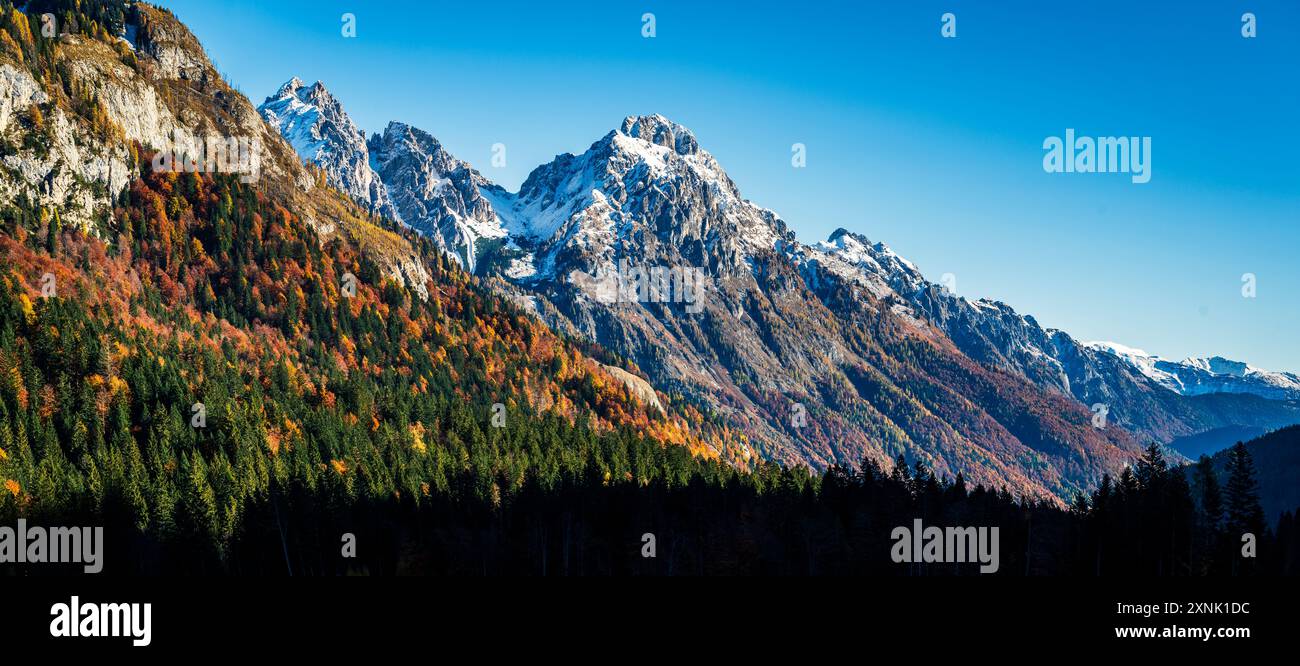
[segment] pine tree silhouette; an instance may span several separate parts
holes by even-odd
[[[1258,495],[1258,489],[1253,462],[1250,454],[1244,443],[1238,442],[1229,453],[1228,470],[1229,476],[1226,488],[1226,538],[1229,543],[1243,543],[1249,538],[1253,538],[1257,543],[1264,538],[1265,525],[1263,512]],[[1233,573],[1252,572],[1257,568],[1253,558],[1234,556],[1232,569]]]
[[[1228,468],[1229,478],[1227,484],[1227,529],[1230,534],[1235,535],[1250,532],[1258,536],[1264,531],[1264,513],[1258,497],[1258,489],[1252,457],[1244,444],[1239,441],[1233,448],[1229,456]]]

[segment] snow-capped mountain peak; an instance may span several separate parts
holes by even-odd
[[[819,242],[816,249],[832,256],[858,270],[865,271],[878,277],[896,291],[905,294],[925,286],[927,282],[917,267],[911,262],[899,255],[882,242],[873,243],[864,236],[839,228],[829,236],[827,240]]]
[[[625,117],[619,125],[579,155],[565,154],[531,172],[514,201],[512,217],[526,222],[519,224],[538,257],[538,278],[566,274],[572,269],[586,271],[614,265],[620,256],[642,261],[683,251],[681,261],[698,266],[741,270],[755,253],[770,251],[789,233],[776,215],[743,199],[733,181],[687,128],[658,114]]]
[[[1246,393],[1272,399],[1300,399],[1300,376],[1291,373],[1270,371],[1254,367],[1246,363],[1217,356],[1205,358],[1190,358],[1179,361],[1171,361],[1138,349],[1111,342],[1087,342],[1085,346],[1112,354],[1166,388],[1184,395],[1200,395],[1210,393]]]
[[[341,104],[319,80],[308,87],[299,77],[293,77],[257,108],[262,117],[290,143],[300,158],[321,168],[330,183],[376,214],[397,220],[401,219],[378,175],[371,166],[364,135],[344,110]]]
[[[629,116],[624,119],[618,134],[644,141],[670,149],[680,155],[692,155],[701,151],[693,134],[689,129],[658,114],[644,116]]]
[[[373,165],[392,197],[394,204],[407,224],[434,238],[471,273],[476,271],[484,240],[507,238],[510,234],[507,222],[498,215],[494,201],[508,205],[509,195],[501,188],[490,182],[468,164],[456,158],[431,134],[405,123],[390,121],[382,134],[375,134],[368,143]]]
[[[580,155],[564,154],[532,171],[517,194],[507,192],[449,153],[431,134],[396,121],[367,141],[321,82],[307,86],[297,77],[287,82],[259,108],[268,122],[289,140],[303,159],[321,166],[330,182],[364,203],[387,206],[391,216],[435,238],[464,268],[476,273],[486,252],[502,254],[490,264],[512,279],[542,280],[614,262],[617,255],[643,259],[648,249],[628,246],[628,238],[647,238],[637,228],[660,236],[660,243],[675,244],[694,238],[690,260],[700,265],[744,267],[752,253],[770,251],[788,233],[778,216],[743,199],[733,181],[686,127],[658,114],[629,116]]]
[[[306,85],[299,77],[293,76],[277,90],[276,94],[271,97],[277,98],[289,95],[296,95],[297,91]]]

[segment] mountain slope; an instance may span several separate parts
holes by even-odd
[[[479,259],[488,248],[488,241],[507,239],[508,233],[486,195],[505,193],[492,185],[469,165],[453,157],[431,135],[405,124],[393,122],[369,140],[370,150],[379,173],[391,193],[403,221],[433,238],[460,264],[469,272],[476,272]]]
[[[476,237],[509,238],[478,258],[477,272],[503,275],[525,290],[536,312],[555,328],[577,333],[627,358],[646,371],[657,388],[695,400],[746,433],[762,456],[787,462],[856,464],[863,456],[882,461],[901,455],[918,459],[951,476],[961,469],[974,481],[1008,485],[1032,494],[1064,496],[1131,456],[1137,447],[1122,431],[1092,429],[1087,411],[1074,402],[1039,396],[1033,386],[1004,373],[989,373],[939,336],[921,332],[907,314],[874,301],[856,305],[852,317],[830,310],[810,291],[790,250],[800,247],[779,217],[744,200],[734,183],[687,129],[660,116],[630,117],[580,155],[563,155],[533,171],[517,194],[507,193],[449,155],[427,134],[403,125],[390,126],[381,142],[372,138],[372,153],[383,156],[395,133],[404,164],[381,159],[381,176],[405,179],[389,190],[411,195],[405,206],[427,205],[455,223],[471,217],[481,226],[478,235],[456,233],[453,225],[423,227],[461,255]],[[700,276],[699,294],[668,277],[650,299],[611,297],[599,287],[657,270],[676,277]],[[924,368],[898,354],[924,355],[933,366]],[[441,188],[426,185],[440,177]]]
[[[1291,373],[1267,371],[1248,364],[1219,357],[1185,359],[1179,362],[1169,361],[1140,350],[1109,342],[1091,342],[1084,345],[1116,355],[1144,375],[1171,390],[1184,395],[1202,395],[1218,393],[1248,394],[1275,400],[1300,400],[1300,378]]]
[[[1042,328],[1033,317],[1019,314],[1004,303],[986,300],[969,301],[924,278],[918,269],[885,246],[840,228],[826,241],[802,251],[806,265],[855,284],[878,297],[893,295],[915,316],[943,332],[968,356],[986,365],[1016,374],[1044,389],[1073,397],[1085,406],[1105,405],[1109,421],[1155,441],[1169,443],[1183,437],[1220,430],[1246,427],[1270,429],[1300,421],[1300,403],[1286,389],[1287,374],[1254,371],[1234,380],[1222,374],[1215,381],[1207,371],[1185,364],[1178,370],[1196,378],[1183,383],[1160,380],[1144,367],[1155,367],[1155,361],[1137,362],[1134,356],[1115,353],[1119,346],[1077,342],[1064,331]]]
[[[538,272],[520,281],[555,305],[561,318],[585,335],[631,359],[662,388],[682,391],[706,402],[744,427],[766,457],[824,465],[867,457],[913,456],[950,475],[959,470],[980,481],[1009,484],[1026,492],[1063,494],[1129,455],[1135,447],[1123,432],[1092,429],[1085,409],[1064,399],[1043,401],[1034,388],[1005,374],[988,372],[966,359],[945,339],[922,332],[907,315],[880,301],[856,300],[846,293],[827,294],[822,300],[810,292],[789,252],[799,245],[776,214],[750,204],[712,158],[686,129],[659,116],[631,117],[581,155],[564,155],[532,172],[506,214],[527,231],[519,243],[535,255]],[[607,302],[587,288],[586,276],[624,273],[639,268],[698,269],[706,280],[698,310],[683,302]],[[852,300],[851,314],[826,307],[823,300]],[[795,412],[807,414],[806,425],[792,425]]]

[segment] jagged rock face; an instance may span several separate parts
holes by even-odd
[[[110,192],[117,192],[124,188],[132,174],[124,148],[104,146],[93,140],[88,130],[61,109],[49,104],[50,97],[28,71],[0,62],[0,134],[13,145],[21,145],[20,135],[30,130],[21,126],[18,116],[28,114],[32,108],[43,109],[45,131],[40,148],[5,155],[0,161],[10,174],[0,179],[0,195],[9,202],[24,194],[39,204],[57,209],[64,224],[92,230],[94,221],[106,215],[111,205]],[[105,187],[95,187],[95,183],[103,183]]]
[[[775,215],[743,200],[733,182],[687,129],[658,115],[626,118],[620,127],[595,143],[581,156],[564,155],[532,172],[505,213],[524,234],[521,244],[534,253],[536,273],[528,277],[535,281],[566,280],[570,272],[615,271],[620,257],[634,264],[656,262],[703,268],[718,276],[747,271],[746,262],[757,254],[771,251],[778,241],[793,238]]]
[[[506,238],[508,234],[487,196],[505,196],[504,190],[491,184],[467,164],[451,156],[436,139],[423,131],[405,124],[393,122],[386,127],[383,133],[372,136],[368,144],[377,172],[391,195],[402,221],[436,239],[447,252],[471,272],[475,272],[480,256],[487,248],[483,241]]]
[[[321,168],[329,183],[375,214],[401,222],[401,215],[393,205],[381,179],[372,167],[369,150],[364,136],[340,104],[320,81],[308,87],[295,76],[257,108],[262,117],[289,142],[302,159]]]
[[[15,121],[18,115],[27,111],[32,104],[42,104],[48,101],[49,97],[29,73],[9,64],[4,64],[0,69],[0,131],[7,131]]]
[[[418,294],[426,297],[429,274],[408,242],[390,232],[364,223],[333,193],[307,195],[316,185],[291,147],[261,117],[249,101],[228,86],[216,72],[193,35],[167,11],[140,2],[131,6],[119,40],[107,42],[75,34],[61,34],[55,58],[70,76],[71,89],[94,91],[108,128],[95,130],[90,119],[77,115],[58,89],[44,87],[22,63],[0,57],[0,133],[7,147],[0,159],[0,196],[9,201],[25,196],[60,217],[64,226],[75,225],[95,234],[105,229],[96,224],[109,219],[112,203],[135,176],[138,155],[131,145],[138,142],[144,150],[193,155],[214,139],[237,139],[247,146],[257,171],[247,175],[258,188],[284,195],[324,240],[337,233],[348,233],[393,278],[406,283]],[[36,108],[43,129],[34,126],[31,109]],[[24,147],[23,137],[36,136],[37,145]]]
[[[476,272],[483,254],[504,254],[519,249],[509,242],[509,235],[495,211],[490,199],[506,199],[509,195],[445,150],[435,138],[416,128],[395,121],[367,140],[340,103],[320,81],[308,87],[295,77],[286,83],[257,109],[269,124],[291,144],[300,158],[322,169],[326,182],[378,215],[406,224],[433,238],[456,261],[470,272]]]
[[[138,142],[148,149],[164,149],[182,153],[193,152],[211,138],[237,139],[248,143],[257,154],[257,178],[270,187],[284,185],[305,193],[315,187],[311,177],[274,129],[267,126],[249,100],[228,86],[212,65],[196,38],[168,11],[139,2],[131,7],[122,39],[136,51],[138,69],[124,65],[113,50],[103,43],[66,34],[60,39],[76,83],[95,91],[113,125],[121,129],[126,140]]]
[[[136,42],[141,52],[151,57],[156,69],[156,77],[163,79],[178,79],[203,82],[216,74],[196,38],[180,23],[170,15],[159,11],[147,9],[138,13],[137,36]]]
[[[10,198],[25,194],[41,205],[58,211],[63,221],[95,233],[94,222],[105,219],[115,197],[135,174],[128,142],[178,154],[196,155],[210,137],[240,137],[253,147],[255,164],[266,166],[273,177],[293,179],[301,189],[311,184],[297,160],[286,161],[263,151],[281,142],[277,133],[268,130],[249,103],[222,83],[193,36],[170,13],[144,4],[132,6],[122,44],[111,45],[74,34],[60,35],[58,57],[67,67],[73,89],[92,90],[119,141],[106,141],[95,133],[86,119],[71,116],[62,101],[56,102],[26,69],[14,63],[0,63],[0,132],[17,132],[12,119],[36,106],[44,117],[47,140],[37,149],[4,156],[11,177],[0,180],[0,191]],[[128,66],[119,51],[135,47],[138,67]]]

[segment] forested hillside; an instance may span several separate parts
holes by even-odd
[[[1287,511],[1293,511],[1300,506],[1300,485],[1295,482],[1300,476],[1300,426],[1291,426],[1244,441],[1243,444],[1253,460],[1257,470],[1260,500],[1266,518],[1270,523]],[[1226,473],[1231,462],[1233,447],[1215,453],[1212,457],[1215,468],[1221,474]]]
[[[499,298],[485,294],[431,251],[429,300],[383,278],[374,265],[340,238],[324,245],[292,214],[231,177],[145,173],[124,193],[114,213],[115,246],[59,225],[57,212],[31,210],[20,203],[4,212],[0,347],[0,420],[0,473],[7,487],[5,511],[52,519],[72,511],[103,511],[149,534],[203,536],[216,549],[239,531],[244,508],[291,486],[321,492],[341,503],[392,498],[418,503],[436,493],[466,493],[494,504],[518,490],[531,473],[544,488],[598,466],[603,477],[644,483],[664,475],[680,483],[728,436],[686,407],[693,422],[644,407],[611,375],[596,368],[584,354]],[[356,295],[348,297],[347,272],[356,275]],[[197,403],[203,404],[203,427],[195,427]],[[711,432],[709,443],[692,432]]]

